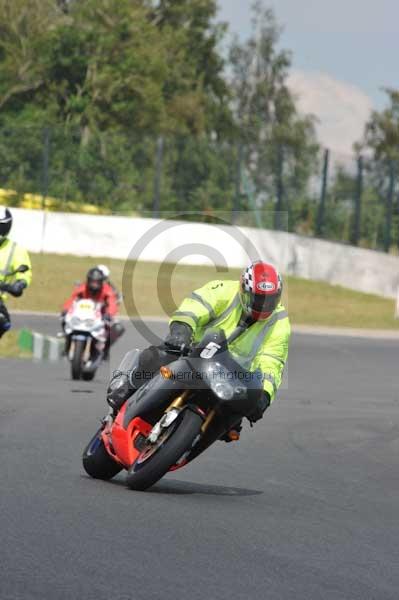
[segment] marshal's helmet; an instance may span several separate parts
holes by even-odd
[[[0,244],[7,238],[12,226],[13,219],[10,211],[8,208],[0,206]]]
[[[281,277],[275,267],[271,264],[260,261],[256,261],[247,267],[243,272],[240,279],[240,298],[244,313],[246,317],[250,317],[256,320],[263,320],[268,318],[276,308],[280,302],[283,286]]]

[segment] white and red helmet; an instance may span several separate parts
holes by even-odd
[[[282,280],[276,268],[271,264],[260,261],[255,261],[244,270],[240,279],[240,298],[244,313],[247,317],[251,317],[255,320],[263,320],[268,318],[279,304],[282,292]]]

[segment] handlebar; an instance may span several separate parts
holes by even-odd
[[[9,271],[4,274],[5,277],[10,277],[19,273],[24,273],[30,270],[29,266],[24,264],[22,264],[16,269],[12,271]]]
[[[28,271],[30,269],[28,265],[23,264],[18,267],[18,268],[11,271],[6,272],[4,275],[5,278],[14,276],[15,275],[19,273],[24,273]],[[3,281],[4,282],[0,282],[0,292],[10,293],[10,288],[11,288],[10,284],[7,283]]]
[[[161,350],[170,354],[175,354],[179,356],[187,356],[193,347],[189,344],[182,344],[179,348],[175,348],[171,347],[164,343],[160,346],[159,347]]]

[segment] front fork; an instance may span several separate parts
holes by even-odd
[[[177,418],[186,405],[190,394],[190,390],[187,390],[173,400],[164,413],[160,420],[155,424],[148,437],[148,440],[151,444],[156,442],[163,429],[169,427],[173,421]],[[215,409],[210,409],[207,413],[200,408],[191,404],[190,409],[197,413],[202,418],[203,422],[201,429],[201,436],[207,431],[216,414]]]
[[[196,406],[191,407],[203,418],[203,424],[201,428],[201,433],[204,434],[207,430],[214,418],[216,414],[215,409],[210,409],[207,414],[203,410]],[[190,391],[186,390],[172,402],[166,410],[165,414],[174,408],[178,409],[182,409],[185,405],[187,401]]]
[[[90,359],[91,353],[91,348],[93,341],[92,337],[88,335],[86,342],[84,350],[82,357],[83,362],[86,363]],[[69,350],[68,357],[70,361],[72,361],[75,351],[76,343],[74,339],[72,338]]]

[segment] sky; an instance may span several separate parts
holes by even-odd
[[[293,57],[289,85],[297,97],[298,107],[302,112],[314,114],[318,119],[317,132],[321,142],[338,153],[351,153],[352,144],[362,136],[364,125],[372,109],[382,110],[386,105],[386,96],[380,88],[389,87],[399,88],[399,0],[268,0],[267,5],[273,8],[278,21],[284,27],[280,46],[292,51]],[[228,22],[230,31],[244,39],[250,33],[250,7],[253,0],[218,0],[221,20]]]

